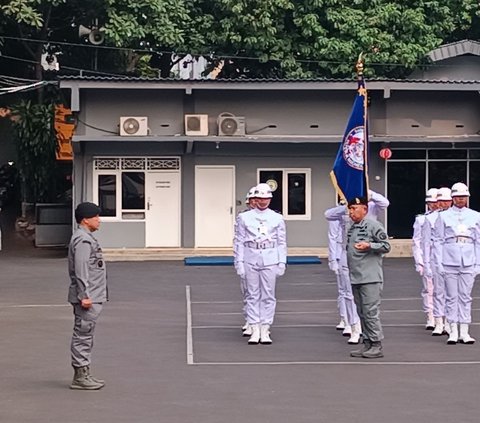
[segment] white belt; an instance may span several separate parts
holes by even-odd
[[[264,249],[275,248],[277,243],[270,241],[256,242],[254,241],[248,241],[244,243],[244,246],[255,249]]]
[[[473,242],[474,242],[472,238],[465,236],[458,236],[450,238],[449,238],[444,241],[448,244],[451,243],[462,243],[473,244]]]

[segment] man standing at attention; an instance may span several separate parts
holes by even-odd
[[[247,342],[251,345],[259,344],[271,344],[270,328],[274,320],[276,305],[276,279],[284,274],[286,269],[287,251],[285,222],[281,214],[275,212],[269,208],[272,196],[271,187],[265,183],[261,183],[256,186],[253,196],[256,200],[256,208],[238,215],[234,244],[234,259],[236,272],[241,278],[245,278],[247,294],[247,321],[252,330],[252,334]]]
[[[74,369],[74,377],[70,388],[80,390],[99,390],[105,385],[105,381],[94,378],[90,374],[91,355],[93,344],[95,327],[103,305],[108,299],[106,270],[101,248],[98,242],[92,233],[100,227],[100,209],[96,204],[85,202],[78,205],[75,211],[75,217],[78,227],[71,237],[68,253],[68,260],[69,274],[71,281],[69,289],[68,300],[73,305],[74,321],[73,335],[71,342],[71,362]]]
[[[366,218],[368,211],[368,199],[364,197],[356,197],[348,202],[349,215],[352,222],[347,235],[347,257],[351,283],[355,302],[363,330],[363,348],[351,352],[351,357],[376,358],[382,358],[383,354],[381,341],[384,337],[380,319],[380,311],[381,295],[383,287],[383,272],[382,263],[384,254],[390,252],[390,246],[387,235],[382,225],[377,221]]]

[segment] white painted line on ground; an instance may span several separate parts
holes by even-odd
[[[45,308],[64,307],[71,307],[71,305],[69,304],[27,304],[23,305],[0,305],[0,308]]]
[[[277,304],[286,303],[315,303],[328,302],[332,302],[336,303],[338,299],[326,299],[310,300],[312,299],[305,300],[299,299],[295,300],[277,300]],[[192,301],[192,304],[239,304],[240,301]],[[382,303],[386,301],[411,301],[414,300],[419,301],[423,300],[419,297],[404,297],[402,298],[382,298]],[[473,300],[480,299],[480,297],[473,297]]]
[[[188,284],[186,287],[186,303],[187,321],[186,336],[187,346],[186,344],[187,350],[187,364],[190,365],[194,364],[193,357],[193,346],[192,323],[191,299],[190,287]]]
[[[430,361],[432,362],[424,361],[407,361],[403,362],[389,361],[330,361],[280,361],[278,362],[197,362],[193,365],[200,366],[246,366],[253,365],[251,366],[267,365],[271,366],[302,365],[335,365],[333,366],[342,365],[340,366],[349,365],[360,366],[364,365],[377,366],[423,366],[436,365],[434,366],[443,365],[480,365],[480,361]]]
[[[318,327],[320,328],[325,327],[334,329],[334,325],[330,324],[303,324],[277,325],[276,323],[275,328],[314,328]],[[233,326],[231,325],[199,325],[197,326],[192,326],[192,329],[238,329],[238,325]],[[409,323],[401,324],[382,324],[383,327],[422,327],[426,326],[422,323],[417,323],[407,324]],[[469,326],[476,325],[480,325],[480,323],[473,323]],[[336,332],[341,334],[341,330]],[[428,333],[428,331],[425,332]]]
[[[324,310],[320,311],[276,311],[275,315],[295,315],[316,314],[333,314],[339,312],[336,310]],[[243,313],[237,312],[197,312],[196,315],[239,315]],[[383,310],[382,308],[381,313],[417,313],[424,311],[419,309],[417,310]],[[472,309],[472,311],[479,311],[480,309]]]

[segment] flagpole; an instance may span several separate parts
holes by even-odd
[[[368,199],[369,184],[368,171],[368,153],[369,149],[368,122],[368,96],[367,91],[365,85],[364,77],[363,73],[364,69],[363,52],[361,52],[358,57],[356,67],[357,78],[359,86],[361,85],[364,90],[364,114],[363,118],[364,122],[364,164],[365,186],[366,191],[365,195]]]
[[[352,197],[368,196],[368,186],[367,163],[368,154],[367,109],[367,94],[364,81],[363,73],[364,69],[363,58],[363,52],[359,54],[356,66],[357,80],[358,84],[355,98],[342,140],[340,143],[330,176],[333,185],[338,195],[342,200],[349,201]]]

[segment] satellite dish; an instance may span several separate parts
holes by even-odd
[[[131,135],[135,134],[139,131],[140,125],[138,120],[134,118],[127,118],[123,123],[123,130],[126,134],[130,134]]]

